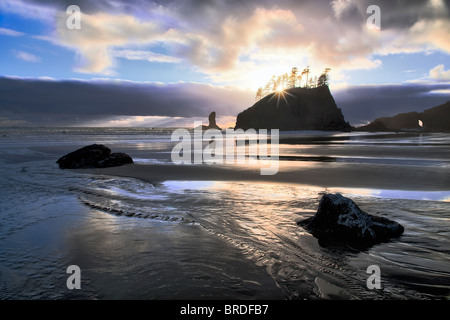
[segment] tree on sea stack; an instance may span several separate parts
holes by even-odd
[[[324,86],[324,85],[328,86],[329,84],[329,80],[328,73],[331,69],[329,68],[325,68],[324,72],[320,75],[317,81],[317,87]]]
[[[259,101],[263,96],[263,90],[260,86],[260,88],[258,88],[255,99],[255,101]]]
[[[306,77],[305,88],[309,87],[308,86],[308,76],[310,72],[310,68],[308,65],[303,71],[301,75],[307,74],[306,75]]]
[[[291,71],[291,74],[289,78],[288,88],[292,88],[296,87],[296,83],[298,70],[296,67],[293,67]]]
[[[292,67],[290,74],[286,73],[277,77],[274,74],[264,87],[260,87],[257,91],[255,97],[256,102],[273,93],[282,94],[286,90],[300,87],[302,83],[303,75],[307,75],[305,81],[303,88],[310,89],[319,87],[324,85],[328,86],[328,73],[331,69],[326,67],[324,71],[319,78],[315,76],[308,77],[311,72],[308,65],[299,76],[298,73],[299,71],[297,67]]]

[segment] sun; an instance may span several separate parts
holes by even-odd
[[[277,87],[276,91],[277,93],[281,93],[286,89],[281,85]]]

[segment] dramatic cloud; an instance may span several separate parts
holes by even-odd
[[[35,125],[83,125],[115,118],[130,119],[137,116],[177,117],[199,117],[206,119],[211,111],[216,111],[218,116],[234,116],[243,109],[249,107],[253,100],[253,93],[229,87],[217,87],[205,84],[185,83],[164,84],[152,83],[141,83],[119,80],[63,81],[14,78],[0,78],[0,116],[12,120],[25,120]]]
[[[422,0],[402,1],[380,0],[375,2],[368,0],[301,1],[291,0],[245,0],[212,1],[196,0],[127,0],[76,1],[82,12],[82,30],[67,30],[66,25],[66,9],[74,1],[26,0],[5,0],[1,9],[18,12],[30,16],[30,10],[39,13],[46,12],[53,20],[55,33],[50,36],[53,42],[71,49],[77,53],[76,71],[97,74],[115,74],[115,58],[146,60],[153,62],[185,63],[194,70],[207,74],[213,81],[225,83],[233,79],[242,85],[255,86],[255,78],[266,78],[295,66],[302,67],[308,64],[319,71],[330,66],[337,77],[342,70],[378,68],[382,62],[374,56],[398,53],[426,52],[435,50],[450,53],[450,30],[449,1],[437,0]],[[379,5],[381,12],[381,30],[371,30],[366,24],[368,18],[367,7],[373,4]],[[162,44],[167,51],[163,54],[153,49]]]
[[[425,46],[427,50],[440,50],[447,53],[450,53],[450,21],[447,17],[446,20],[442,19],[434,20],[421,20],[414,24],[409,31],[409,37],[413,43],[420,44]]]

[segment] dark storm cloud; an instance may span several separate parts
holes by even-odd
[[[139,83],[124,81],[56,81],[0,78],[0,124],[7,125],[80,125],[119,117],[141,116],[200,117],[206,118],[211,111],[216,111],[219,116],[234,116],[253,104],[253,93],[244,92],[235,89],[199,84],[186,83],[166,84]],[[450,91],[450,84],[406,84],[402,85],[350,86],[346,89],[333,92],[337,104],[342,110],[347,121],[354,125],[373,120],[378,117],[391,116],[402,112],[421,111],[441,104],[450,99],[450,95],[441,93]]]
[[[339,21],[342,23],[357,23],[362,19],[367,19],[368,16],[367,9],[370,5],[376,5],[380,8],[382,29],[407,29],[411,27],[418,21],[422,19],[448,18],[449,14],[450,0],[441,0],[437,1],[423,0],[411,0],[405,1],[399,0],[395,1],[389,0],[352,0],[340,1],[338,0],[331,4],[339,14]]]
[[[14,121],[28,121],[35,125],[79,124],[84,121],[91,121],[111,118],[115,116],[157,116],[180,117],[207,117],[211,111],[215,111],[221,116],[234,116],[252,101],[253,94],[233,89],[193,83],[160,84],[148,83],[138,83],[126,81],[59,81],[13,78],[0,78],[0,117]]]
[[[94,1],[90,0],[21,0],[22,2],[51,7],[64,10],[70,5],[78,5],[85,13],[110,12],[124,12],[129,13],[138,10],[148,10],[160,6],[177,12],[186,18],[196,19],[200,16],[204,16],[213,11],[219,16],[225,16],[231,13],[238,15],[246,15],[257,7],[269,9],[276,7],[283,9],[309,9],[313,15],[322,12],[330,13],[332,7],[346,8],[342,13],[343,21],[354,18],[357,12],[367,18],[366,8],[371,5],[376,5],[380,7],[383,17],[383,21],[387,26],[408,27],[418,20],[432,18],[438,15],[449,16],[449,12],[445,10],[434,10],[430,0],[305,0],[301,1],[297,0],[184,0],[100,0]],[[433,3],[441,2],[450,8],[450,0],[440,0]]]

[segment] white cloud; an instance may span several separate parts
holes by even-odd
[[[429,77],[434,80],[441,81],[450,81],[450,70],[445,70],[445,66],[442,64],[435,66],[434,68],[429,71]]]
[[[140,50],[129,50],[123,49],[125,50],[114,50],[111,54],[115,57],[124,58],[130,60],[143,60],[151,62],[170,63],[177,63],[181,61],[181,59],[171,56],[155,53],[150,51]]]
[[[15,54],[16,58],[28,62],[32,62],[34,63],[41,62],[41,58],[37,56],[27,52],[21,51],[16,51]]]
[[[28,2],[25,0],[2,0],[0,3],[0,13],[1,11],[12,13],[30,19],[42,21],[49,23],[53,23],[56,11],[55,9],[49,6],[41,5]]]
[[[164,32],[155,22],[142,22],[130,15],[112,15],[104,13],[99,13],[95,15],[81,14],[81,30],[69,30],[66,26],[66,21],[67,17],[65,13],[58,14],[57,31],[56,37],[59,44],[73,49],[77,51],[79,60],[79,64],[76,68],[77,72],[90,73],[110,74],[114,65],[112,50],[116,47],[125,47],[131,45],[138,45],[147,44],[162,39]]]
[[[449,96],[450,94],[450,89],[443,89],[439,90],[433,90],[428,93],[432,94],[440,95]]]
[[[5,28],[0,28],[0,35],[3,35],[17,37],[24,36],[25,34],[21,32]]]

